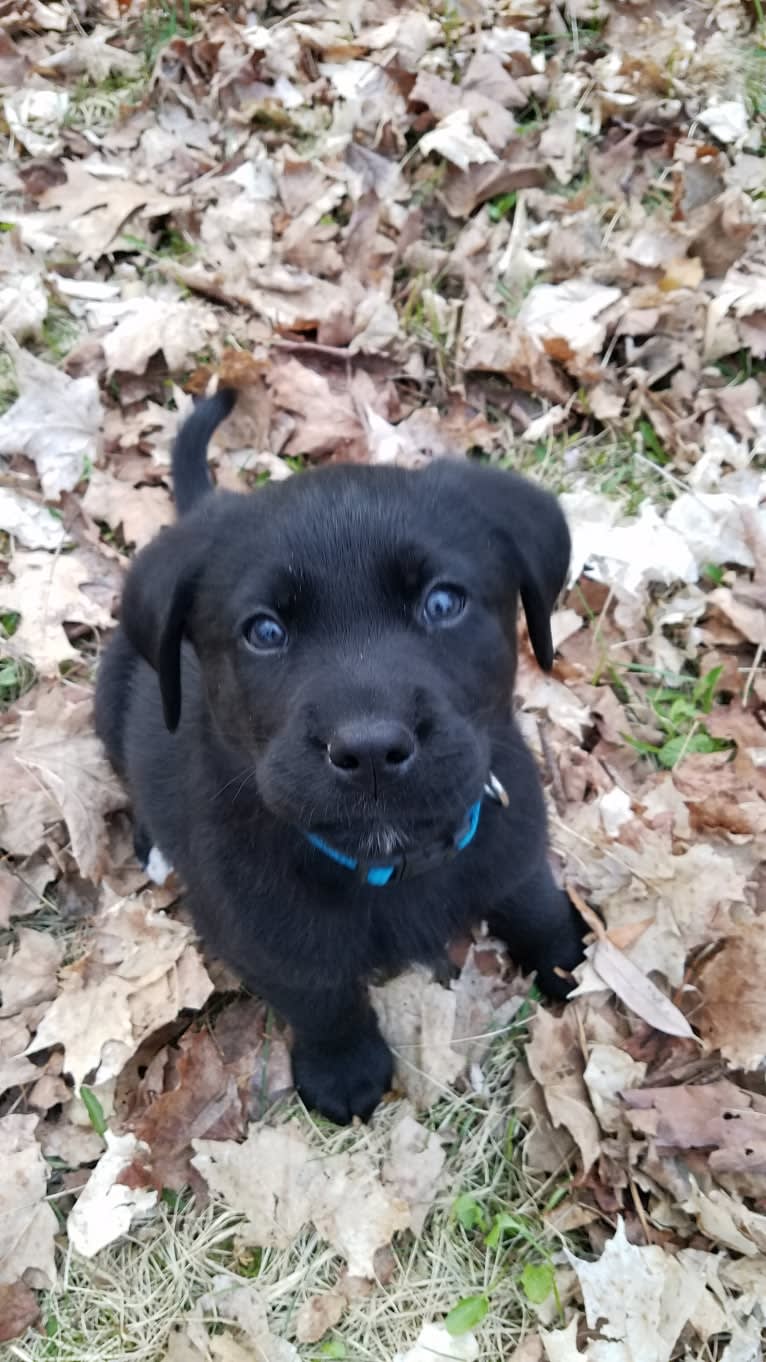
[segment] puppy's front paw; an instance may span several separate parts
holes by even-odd
[[[537,985],[548,998],[564,1000],[575,985],[572,979],[558,974],[555,969],[570,972],[584,959],[583,939],[587,931],[587,926],[580,915],[567,898],[568,916],[551,940],[546,944],[544,956],[536,961]]]
[[[384,1094],[390,1089],[393,1076],[393,1062],[391,1052],[376,1028],[363,1031],[352,1046],[336,1051],[318,1050],[296,1039],[292,1057],[295,1083],[304,1102],[338,1125],[347,1125],[356,1115],[366,1122]]]

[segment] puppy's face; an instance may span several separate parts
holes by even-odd
[[[158,669],[171,728],[178,721],[180,638],[194,647],[213,724],[242,772],[274,814],[353,856],[376,857],[456,831],[488,778],[493,731],[508,715],[515,660],[516,598],[521,590],[538,656],[549,663],[549,612],[567,569],[568,539],[562,516],[551,499],[517,478],[460,465],[441,465],[421,474],[392,469],[334,468],[293,478],[249,497],[217,497],[161,538],[137,560],[126,595],[123,620],[128,635]],[[150,635],[133,621],[155,619]]]

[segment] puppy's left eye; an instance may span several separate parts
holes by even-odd
[[[465,610],[466,600],[464,592],[459,588],[451,585],[441,584],[431,589],[425,599],[423,606],[423,615],[427,623],[434,625],[448,624],[458,617]]]
[[[262,612],[251,617],[244,626],[243,632],[246,641],[253,648],[259,651],[274,651],[283,648],[287,642],[287,631],[281,623],[273,616]]]

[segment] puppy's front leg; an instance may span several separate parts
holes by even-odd
[[[393,1064],[391,1053],[380,1033],[375,1015],[365,989],[358,985],[351,991],[342,987],[325,991],[309,989],[280,990],[280,996],[273,999],[275,1007],[286,1017],[294,1031],[292,1058],[295,1084],[304,1102],[339,1125],[349,1124],[355,1115],[366,1121],[392,1084]]]
[[[536,970],[538,986],[551,998],[565,998],[573,986],[571,981],[560,977],[555,968],[570,972],[583,959],[583,937],[587,928],[566,894],[556,884],[546,860],[534,874],[513,890],[510,896],[488,915],[490,930],[507,942],[513,959],[526,971]]]

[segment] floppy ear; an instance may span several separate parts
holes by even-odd
[[[550,618],[557,599],[565,583],[570,561],[571,541],[566,521],[556,498],[520,475],[479,464],[439,460],[425,472],[435,483],[461,497],[464,503],[478,510],[488,527],[519,589],[531,643],[540,666],[547,671],[552,668],[554,655]]]
[[[130,570],[123,594],[120,618],[122,628],[130,643],[158,673],[165,722],[171,733],[177,729],[181,711],[181,648],[188,615],[193,602],[201,559],[199,528],[185,521],[160,532],[159,536],[138,554]]]

